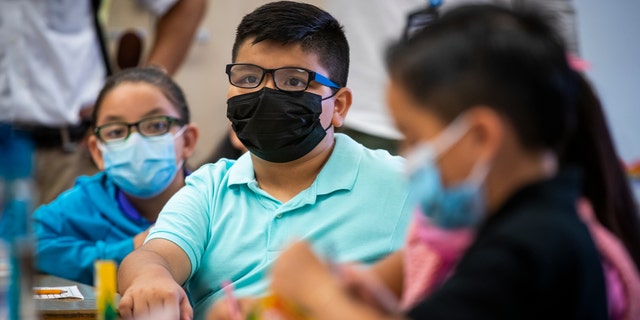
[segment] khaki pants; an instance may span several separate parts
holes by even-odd
[[[59,148],[38,148],[36,151],[34,176],[37,189],[37,195],[35,199],[34,208],[37,208],[39,205],[48,203],[55,199],[59,194],[73,186],[77,177],[83,175],[93,175],[99,171],[92,160],[88,150],[84,144],[72,152],[67,152]]]

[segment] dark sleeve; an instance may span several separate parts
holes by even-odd
[[[498,238],[484,243],[471,249],[461,262],[453,276],[438,290],[433,293],[428,299],[423,301],[413,308],[408,314],[411,319],[514,319],[514,310],[518,310],[518,299],[509,293],[515,292],[518,288],[529,287],[530,264],[524,254],[519,252],[517,246],[501,243]]]
[[[575,301],[584,279],[574,275],[582,268],[581,264],[585,263],[577,252],[586,248],[581,236],[576,236],[576,232],[584,233],[577,220],[561,218],[539,219],[536,214],[499,226],[490,232],[480,235],[459,264],[451,278],[438,290],[411,310],[408,315],[413,319],[525,319],[559,314],[553,308],[570,309],[575,306]]]

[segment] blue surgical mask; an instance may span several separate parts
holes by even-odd
[[[170,132],[159,136],[145,137],[134,131],[126,140],[98,145],[103,154],[105,171],[108,178],[125,193],[138,198],[151,198],[158,195],[168,187],[176,175],[183,162],[176,163],[174,140],[184,132],[185,127],[174,136]]]
[[[480,221],[486,209],[483,184],[487,174],[489,167],[485,161],[481,161],[476,164],[467,178],[463,181],[451,186],[444,186],[441,179],[440,171],[437,165],[437,158],[448,150],[470,129],[464,118],[460,117],[453,122],[446,128],[433,140],[419,144],[407,155],[407,172],[409,176],[411,192],[411,198],[425,216],[435,225],[445,229],[452,229],[472,227]]]

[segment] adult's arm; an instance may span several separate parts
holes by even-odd
[[[152,239],[138,249],[134,251],[124,259],[118,270],[118,290],[122,297],[118,307],[122,319],[137,319],[141,318],[156,319],[192,319],[193,312],[186,294],[181,285],[186,281],[190,274],[191,268],[190,260],[182,249],[172,242],[164,239]]]
[[[191,45],[197,29],[204,15],[206,7],[206,0],[179,0],[163,15],[159,19],[156,25],[156,33],[155,40],[150,53],[147,59],[147,64],[160,66],[164,68],[169,75],[174,75],[184,60]]]

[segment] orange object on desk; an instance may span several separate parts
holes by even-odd
[[[97,313],[95,295],[93,287],[88,285],[50,275],[40,274],[34,276],[34,285],[40,287],[49,287],[76,286],[85,298],[82,300],[62,300],[58,299],[46,300],[35,300],[36,308],[42,319],[47,320],[60,320],[64,319],[68,320],[72,319],[81,320],[91,320],[96,319]]]
[[[62,294],[68,292],[64,290],[54,289],[34,289],[34,291],[33,293],[37,295]]]

